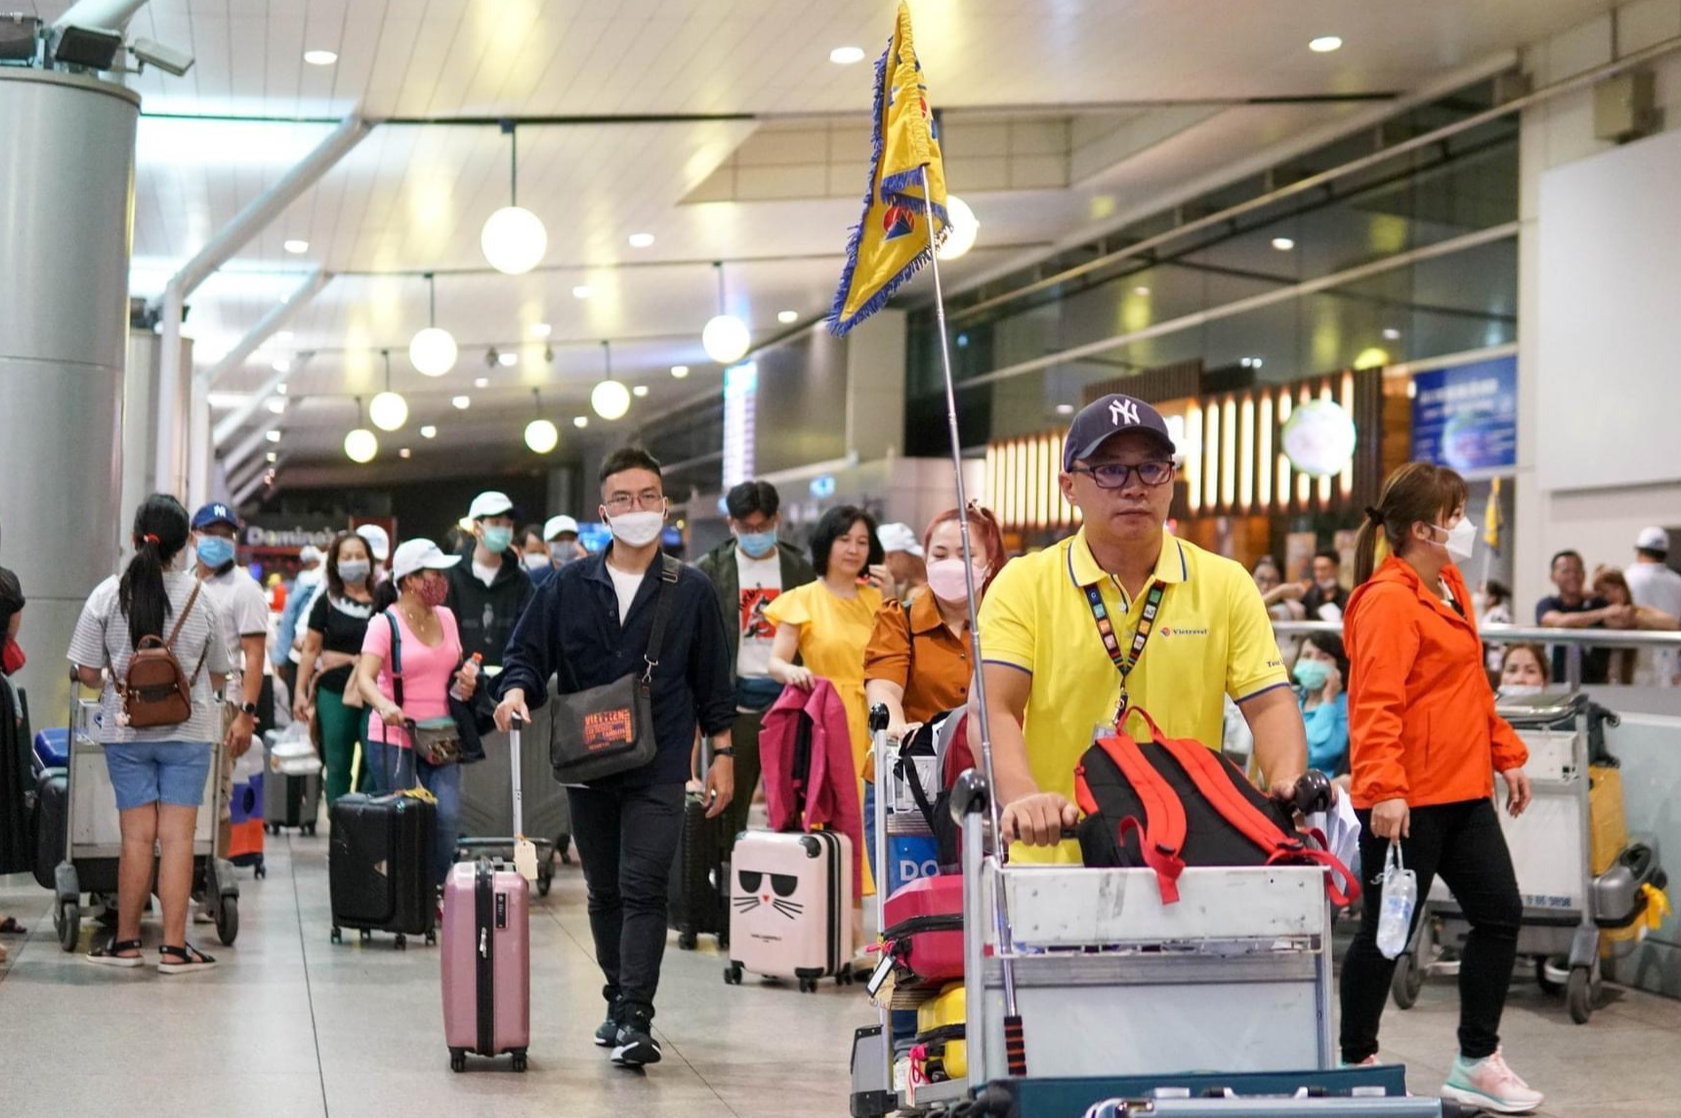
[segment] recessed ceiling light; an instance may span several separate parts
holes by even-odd
[[[586,416],[581,415],[574,417],[573,424],[578,429],[587,428],[589,421]]]
[[[653,234],[642,232],[630,234],[627,240],[631,247],[640,248],[646,248],[653,244],[655,239]]]
[[[451,402],[453,407],[459,410],[467,410],[470,406],[470,397],[466,395],[459,395],[452,398]]]
[[[671,374],[674,378],[681,379],[686,378],[690,372],[690,368],[685,365],[675,365],[671,367]]]
[[[399,457],[403,459],[407,459],[411,458],[411,449],[406,447],[399,449]]]
[[[504,367],[511,367],[516,365],[518,361],[518,353],[514,351],[505,351],[498,354],[498,358],[499,364]]]
[[[275,452],[266,452],[265,459],[269,464],[277,463],[278,459],[278,454]]]
[[[1143,285],[1134,286],[1133,293],[1138,296],[1145,297],[1150,295],[1152,290],[1149,286]]]
[[[829,57],[831,62],[840,65],[850,65],[862,61],[866,56],[863,48],[855,46],[842,46],[831,50]]]
[[[1336,51],[1344,45],[1341,37],[1333,35],[1318,36],[1309,42],[1310,50],[1319,53],[1327,53]]]
[[[266,440],[272,443],[278,443],[281,438],[281,433],[275,429],[271,429],[265,432],[265,436]]]
[[[283,242],[283,247],[286,252],[293,254],[302,254],[308,251],[310,244],[307,240],[297,239],[289,239]]]
[[[529,333],[531,337],[539,339],[547,338],[551,335],[552,329],[551,325],[547,323],[535,323],[529,327]]]
[[[1382,332],[1383,339],[1392,341],[1397,340],[1401,337],[1401,331],[1395,328],[1385,328]]]
[[[785,324],[790,324],[796,321],[799,316],[797,311],[793,310],[783,310],[778,313],[777,317],[779,322]]]
[[[592,294],[592,290],[590,286],[586,285],[577,285],[572,288],[572,293],[575,298],[580,299],[588,299]]]
[[[633,387],[632,392],[634,396],[639,398],[648,396],[650,391],[648,386],[643,384],[638,384]]]
[[[291,360],[288,358],[279,358],[273,361],[272,365],[273,371],[284,373],[289,371],[291,367]]]
[[[337,62],[338,56],[335,52],[327,50],[309,50],[304,53],[304,61],[309,64],[319,66],[328,66]]]
[[[1056,406],[1055,410],[1058,415],[1068,415],[1073,414],[1074,408],[1072,404],[1063,403]]]
[[[474,379],[474,387],[478,389],[484,389],[489,387],[490,382],[488,378],[482,377]]]
[[[1281,236],[1271,239],[1271,245],[1275,250],[1282,251],[1292,251],[1295,247],[1295,241],[1288,237]]]
[[[295,336],[294,331],[290,330],[280,330],[275,335],[276,340],[283,343],[292,341]]]
[[[286,399],[283,397],[273,397],[265,402],[265,407],[272,413],[277,415],[285,413],[286,408]]]
[[[275,388],[276,393],[283,396],[287,394],[288,388],[287,384],[283,382],[284,383],[277,384]]]
[[[433,425],[426,425],[419,428],[419,433],[422,438],[429,439],[435,438],[437,434],[437,427]]]

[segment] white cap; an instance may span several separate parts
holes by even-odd
[[[907,524],[895,522],[881,525],[877,532],[878,539],[885,553],[902,552],[921,559],[924,553],[913,530]]]
[[[322,550],[314,545],[306,544],[300,549],[299,556],[300,563],[305,564],[320,562],[324,557]]]
[[[1663,552],[1667,553],[1671,547],[1668,533],[1665,529],[1655,526],[1649,526],[1640,530],[1635,541],[1635,549]]]
[[[443,570],[453,567],[460,562],[461,556],[447,556],[432,540],[416,539],[403,542],[396,550],[392,558],[392,577],[394,582],[423,569]]]
[[[579,527],[577,521],[572,517],[565,515],[558,515],[551,518],[544,524],[543,537],[545,541],[552,541],[558,535],[562,533],[570,533],[575,536],[579,534]]]
[[[498,491],[486,491],[474,498],[469,509],[468,518],[475,521],[484,518],[511,514],[515,506],[507,495]]]
[[[384,563],[390,556],[391,546],[388,534],[380,525],[370,523],[361,525],[355,530],[357,535],[364,540],[376,561]]]

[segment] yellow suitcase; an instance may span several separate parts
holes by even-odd
[[[1591,766],[1589,786],[1592,872],[1596,877],[1604,873],[1614,865],[1628,843],[1620,769],[1609,766]]]
[[[918,1022],[917,1044],[925,1049],[924,1071],[930,1081],[946,1079],[959,1080],[967,1076],[967,1062],[965,1033],[966,1011],[966,990],[963,981],[946,984],[939,994],[920,1005],[917,1010]]]

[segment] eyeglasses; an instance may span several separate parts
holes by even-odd
[[[1159,487],[1171,480],[1174,470],[1173,462],[1165,461],[1147,461],[1133,465],[1118,463],[1104,463],[1094,466],[1074,466],[1070,472],[1090,476],[1099,489],[1116,490],[1126,488],[1135,474],[1141,483],[1149,487]]]
[[[604,502],[609,512],[620,514],[636,509],[648,510],[660,508],[664,499],[663,494],[656,490],[649,489],[635,495],[621,492],[610,495]]]

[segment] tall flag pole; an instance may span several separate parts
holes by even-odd
[[[946,187],[937,121],[929,106],[927,88],[915,51],[908,3],[900,2],[893,36],[875,68],[874,141],[869,181],[860,223],[852,230],[844,271],[828,322],[838,337],[886,305],[894,291],[926,264],[931,266],[963,560],[971,658],[975,668],[979,753],[988,788],[987,800],[995,854],[1002,859],[1001,809],[997,800],[990,723],[978,625],[978,593],[974,578],[974,551],[963,467],[955,390],[937,250],[949,229]],[[993,916],[1003,978],[1006,1065],[1011,1076],[1026,1076],[1023,1028],[1016,997],[1009,923],[1001,889],[994,891]],[[926,224],[924,233],[916,229],[919,218]]]

